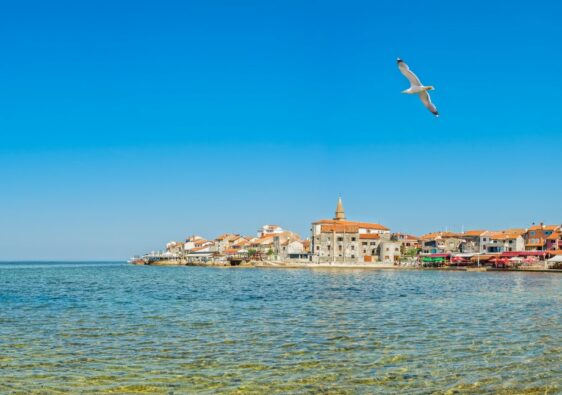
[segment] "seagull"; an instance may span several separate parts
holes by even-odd
[[[437,117],[439,116],[437,109],[431,101],[428,91],[434,90],[434,86],[424,86],[416,75],[411,71],[406,63],[402,59],[398,58],[397,61],[398,67],[401,73],[410,81],[410,87],[400,93],[411,94],[418,94],[425,107]]]

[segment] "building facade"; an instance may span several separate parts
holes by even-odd
[[[341,263],[346,264],[383,261],[392,262],[400,255],[399,243],[390,241],[390,230],[385,226],[374,223],[351,221],[346,219],[341,197],[337,204],[335,216],[332,220],[322,220],[312,223],[311,251],[311,261],[318,263]],[[383,242],[387,244],[381,249]]]

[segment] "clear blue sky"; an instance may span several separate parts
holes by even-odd
[[[209,237],[228,231],[253,234],[260,225],[273,222],[308,236],[311,221],[332,216],[338,195],[342,196],[349,219],[377,221],[395,230],[417,234],[442,229],[524,227],[535,221],[562,223],[562,98],[562,6],[553,0],[517,1],[251,1],[239,1],[100,1],[2,2],[0,14],[0,259],[89,259],[122,258],[162,247],[165,242],[194,233]],[[436,120],[415,97],[399,94],[409,85],[394,64],[397,56],[404,58],[425,83],[437,87],[432,97],[442,116]]]

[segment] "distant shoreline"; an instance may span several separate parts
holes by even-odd
[[[238,268],[242,269],[249,268],[276,269],[307,269],[311,270],[318,269],[353,269],[376,270],[416,271],[446,271],[469,272],[511,272],[562,273],[562,269],[547,269],[539,267],[514,269],[510,268],[468,267],[417,267],[397,266],[390,264],[334,264],[324,263],[320,264],[312,263],[291,263],[269,262],[254,262],[238,265],[233,265],[223,262],[178,264],[175,262],[161,262],[150,264],[136,266],[185,266],[206,267],[229,268]]]

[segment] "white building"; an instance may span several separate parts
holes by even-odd
[[[283,228],[277,225],[264,225],[258,230],[257,235],[258,239],[259,238],[270,235],[279,234],[284,232]]]

